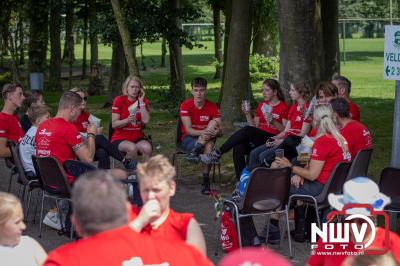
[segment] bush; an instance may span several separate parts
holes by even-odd
[[[257,54],[253,56],[250,56],[250,62],[249,67],[251,82],[253,83],[264,80],[267,78],[278,78],[279,64],[279,58],[277,57],[265,57],[261,55]]]

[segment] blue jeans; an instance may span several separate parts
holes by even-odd
[[[180,149],[181,147],[184,151],[189,152],[195,147],[195,145],[197,142],[198,137],[186,135],[183,139],[180,145]]]
[[[295,194],[308,195],[315,196],[319,195],[322,191],[324,187],[324,185],[317,181],[313,181],[305,180],[304,181],[303,185],[298,188],[294,187],[296,186],[292,186],[291,185],[289,194],[291,195]]]
[[[248,166],[250,171],[251,170],[257,167],[261,166],[265,166],[264,164],[264,160],[269,163],[269,162],[273,160],[275,156],[275,150],[280,146],[269,148],[268,149],[264,143],[263,145],[259,146],[251,151],[249,157],[249,161]]]

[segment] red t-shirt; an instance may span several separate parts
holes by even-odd
[[[144,228],[141,233],[144,233],[153,236],[157,236],[166,238],[170,240],[181,240],[186,241],[187,235],[188,226],[190,221],[193,217],[193,214],[189,213],[178,213],[170,209],[168,217],[166,219],[159,227],[155,229],[148,225]],[[134,206],[132,206],[131,216],[131,220],[133,220],[139,215],[140,209]]]
[[[348,256],[344,255],[327,255],[321,252],[327,251],[323,249],[322,238],[317,243],[318,247],[315,249],[315,253],[309,257],[307,264],[311,266],[340,266]],[[397,262],[400,263],[400,248],[398,248],[400,245],[400,239],[398,235],[390,231],[389,238],[389,248]],[[380,249],[384,248],[385,244],[385,230],[377,226],[376,235],[374,240],[369,249]],[[340,252],[344,249],[340,245],[340,243],[328,243],[334,245],[334,249],[328,251],[336,252],[334,251]],[[355,251],[359,252],[351,245],[349,245],[349,249],[344,250],[349,252]]]
[[[357,121],[354,120],[348,123],[347,123],[345,127],[340,130],[340,131],[343,136],[347,141],[349,145],[349,149],[353,159],[354,159],[356,155],[360,150],[373,147],[373,142],[371,134],[367,127],[361,123]]]
[[[311,119],[311,118],[304,119],[304,113],[307,111],[309,104],[308,102],[305,103],[299,111],[298,108],[298,104],[297,102],[291,106],[289,110],[288,117],[288,118],[290,122],[290,132],[286,132],[285,138],[286,137],[290,135],[294,135],[294,133],[300,133],[304,122],[310,124],[312,120]]]
[[[318,182],[325,184],[334,168],[337,164],[343,161],[350,161],[351,159],[350,153],[344,153],[342,149],[336,139],[329,134],[325,134],[316,139],[312,149],[311,160],[316,160],[325,162],[321,171],[317,179]]]
[[[102,232],[97,234],[62,246],[50,252],[44,264],[46,266],[68,266],[72,265],[77,266],[110,266],[133,265],[156,265],[164,263],[168,263],[168,265],[184,266],[188,265],[199,266],[210,266],[214,264],[193,247],[180,241],[173,241],[137,233],[127,226],[124,226],[119,228]]]
[[[315,137],[316,136],[318,132],[316,128],[312,127],[310,131],[307,135],[309,137]]]
[[[56,117],[47,120],[40,124],[38,128],[35,136],[36,150],[36,155],[39,157],[46,157],[51,156],[55,158],[63,165],[64,161],[69,160],[75,160],[76,156],[73,150],[73,147],[83,142],[82,138],[79,132],[74,124],[62,118]],[[73,183],[75,177],[67,175],[68,182]]]
[[[280,133],[280,131],[273,126],[272,123],[267,123],[267,122],[262,111],[262,108],[264,104],[269,105],[269,101],[260,102],[256,110],[256,115],[259,119],[259,126],[258,126],[260,129],[269,133],[275,135]],[[272,107],[272,111],[271,111],[273,119],[282,124],[282,119],[287,120],[288,118],[288,107],[285,102],[280,101],[277,105],[274,106],[270,105]]]
[[[142,121],[141,117],[140,106],[137,102],[137,109],[135,118],[136,120],[128,124],[121,128],[117,128],[116,127],[111,139],[111,142],[118,140],[126,140],[134,142],[144,137],[144,133],[142,131]],[[127,96],[117,96],[114,101],[112,108],[112,113],[120,114],[120,120],[126,119],[130,115],[128,108],[137,101],[130,101]],[[143,99],[147,111],[149,111],[149,107],[148,100],[145,98]]]
[[[76,126],[79,132],[81,132],[86,133],[89,122],[88,120],[90,115],[88,112],[84,111],[78,116],[78,117],[75,123]]]
[[[17,143],[19,143],[21,138],[24,136],[24,132],[18,119],[16,115],[12,115],[1,112],[0,113],[0,138],[6,138],[7,140],[11,140]]]
[[[349,108],[350,118],[354,120],[360,121],[360,113],[359,106],[353,102],[349,101],[348,104],[349,102]]]
[[[211,101],[205,100],[203,107],[199,110],[195,105],[194,100],[195,99],[191,98],[186,100],[181,104],[180,109],[180,117],[190,117],[191,119],[192,128],[197,130],[201,130],[205,129],[210,121],[221,116],[218,108],[216,104],[212,103]],[[186,131],[183,125],[181,127],[182,139],[186,136]]]

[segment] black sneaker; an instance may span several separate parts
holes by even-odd
[[[202,162],[206,164],[218,164],[220,160],[221,156],[221,154],[215,149],[214,149],[209,153],[205,154],[201,154],[200,157]]]
[[[209,195],[211,194],[211,190],[209,184],[205,185],[204,183],[201,188],[201,194],[205,195]]]
[[[124,167],[128,170],[135,170],[137,165],[137,162],[131,159],[125,158],[123,161],[123,163]]]
[[[186,160],[192,163],[198,163],[200,162],[200,158],[199,154],[198,154],[195,152],[191,152],[186,156]]]

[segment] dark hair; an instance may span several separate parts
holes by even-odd
[[[23,102],[21,110],[22,112],[26,112],[30,107],[40,99],[40,97],[43,97],[42,91],[36,90],[32,91],[27,91],[24,93],[25,97],[24,101]]]
[[[349,104],[346,99],[342,98],[335,98],[330,101],[330,103],[334,112],[337,113],[340,118],[350,118]]]
[[[277,80],[273,79],[266,79],[265,81],[264,79],[263,85],[266,85],[270,88],[275,92],[277,92],[277,95],[278,99],[284,102],[285,100],[284,95],[281,88],[280,84]]]
[[[68,91],[63,93],[60,99],[58,107],[60,109],[64,109],[72,107],[77,107],[81,105],[83,100],[80,95],[75,92]]]
[[[46,106],[37,106],[33,107],[33,106],[27,110],[29,121],[30,119],[31,123],[35,123],[37,119],[44,116],[45,115],[50,113],[50,111],[48,107]]]
[[[326,97],[337,97],[338,95],[338,89],[335,85],[330,82],[321,82],[317,84],[315,91],[315,95],[318,99],[319,93],[320,91],[324,91],[323,92]]]
[[[203,87],[207,88],[207,83],[206,79],[205,79],[201,77],[196,77],[198,78],[193,79],[191,83],[192,90],[193,88],[194,87]]]
[[[332,78],[332,81],[337,81],[339,84],[339,86],[344,88],[349,95],[351,91],[351,81],[345,77],[344,76],[336,75]]]
[[[2,95],[3,99],[7,99],[9,93],[13,93],[19,86],[22,90],[22,85],[18,83],[7,83],[3,86],[2,91]]]
[[[292,83],[293,86],[296,90],[302,97],[305,101],[308,101],[310,97],[310,85],[303,81],[300,82]]]

